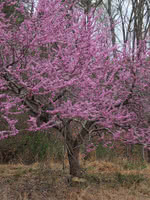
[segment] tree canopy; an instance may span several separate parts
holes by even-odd
[[[28,112],[29,116],[28,123],[28,130],[33,131],[46,129],[54,127],[60,130],[64,127],[68,145],[70,149],[67,156],[71,156],[69,152],[80,144],[88,133],[93,133],[90,129],[93,125],[97,125],[101,130],[107,130],[111,134],[113,139],[121,140],[130,143],[138,143],[143,144],[148,147],[150,143],[149,126],[145,111],[145,105],[149,107],[147,103],[149,99],[147,93],[149,86],[149,51],[146,47],[144,41],[141,41],[141,47],[134,50],[134,61],[132,58],[133,55],[127,43],[121,51],[119,47],[112,45],[110,37],[111,33],[111,29],[105,23],[98,20],[98,15],[95,16],[92,7],[89,13],[79,9],[75,5],[75,0],[71,3],[45,0],[40,0],[34,14],[24,18],[19,25],[12,24],[12,18],[15,22],[18,16],[10,14],[11,22],[5,15],[5,4],[0,3],[0,10],[4,10],[1,14],[0,28],[0,112],[2,116],[8,124],[9,129],[0,131],[0,139],[20,133],[16,126],[17,120],[14,116],[20,113]],[[82,126],[80,133],[74,138],[70,130],[70,124],[73,120],[77,122]],[[15,8],[20,15],[25,17],[25,12],[24,5],[20,3],[20,6]],[[10,6],[8,10],[13,8],[17,1],[9,1]],[[76,165],[70,161],[72,168]],[[105,138],[101,134],[100,139]],[[17,12],[13,10],[12,13]],[[114,56],[114,49],[116,53]]]

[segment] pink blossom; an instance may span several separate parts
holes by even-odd
[[[140,57],[138,54],[140,46],[144,45],[144,41],[141,41],[139,45],[135,50],[133,56],[128,42],[121,51],[118,46],[111,46],[111,32],[110,27],[106,26],[105,22],[98,22],[97,17],[93,15],[93,12],[89,12],[88,16],[81,10],[73,6],[72,11],[67,9],[70,4],[61,3],[58,1],[39,0],[34,15],[27,14],[21,2],[17,9],[25,17],[22,23],[16,24],[16,15],[12,15],[11,18],[6,18],[3,12],[3,3],[0,4],[0,34],[1,54],[3,59],[0,63],[0,112],[9,125],[9,132],[0,131],[1,139],[10,135],[14,135],[19,132],[16,127],[17,121],[11,118],[15,115],[14,108],[18,108],[18,112],[28,112],[30,116],[28,122],[29,126],[29,130],[41,130],[48,129],[57,125],[63,126],[63,120],[69,119],[72,120],[78,118],[82,121],[95,121],[97,126],[109,129],[114,140],[119,140],[130,143],[139,143],[148,146],[150,143],[150,130],[147,118],[150,108],[149,104],[150,100],[149,96],[150,74],[150,61],[147,59],[150,54],[148,49],[142,50]],[[108,133],[105,131],[99,140],[105,141],[105,137]],[[8,5],[15,5],[16,1],[7,0]],[[91,151],[95,149],[92,143],[86,151]],[[113,54],[114,50],[117,52],[115,57]],[[111,145],[107,142],[104,146]]]

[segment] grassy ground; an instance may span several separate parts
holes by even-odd
[[[150,199],[150,165],[143,162],[130,162],[125,159],[118,159],[112,162],[106,161],[92,161],[90,160],[82,162],[85,173],[82,179],[78,179],[78,178],[71,180],[68,175],[68,165],[66,161],[66,167],[64,171],[62,169],[62,163],[51,161],[47,161],[43,163],[37,163],[30,165],[23,165],[19,164],[13,165],[0,165],[0,199],[3,200],[146,200]]]

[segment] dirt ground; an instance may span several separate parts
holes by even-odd
[[[68,174],[68,170],[67,165],[65,170],[62,170],[62,164],[50,161],[43,163],[36,163],[32,165],[24,165],[20,164],[14,165],[0,165],[0,199],[3,200],[146,200],[150,199],[150,166],[142,163],[141,167],[132,165],[126,165],[129,164],[125,161],[120,163],[115,163],[103,161],[87,161],[83,164],[85,175],[84,173],[83,178],[77,178],[71,179]]]

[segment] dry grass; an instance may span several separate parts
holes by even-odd
[[[47,161],[46,163],[36,163],[32,165],[25,166],[20,164],[16,165],[0,165],[0,199],[5,200],[146,200],[150,199],[150,166],[148,165],[143,169],[125,169],[124,166],[125,161],[116,163],[101,161],[103,162],[95,161],[91,162],[87,160],[83,167],[86,167],[86,174],[85,176],[86,182],[73,184],[68,181],[68,167],[62,172],[62,164]]]

